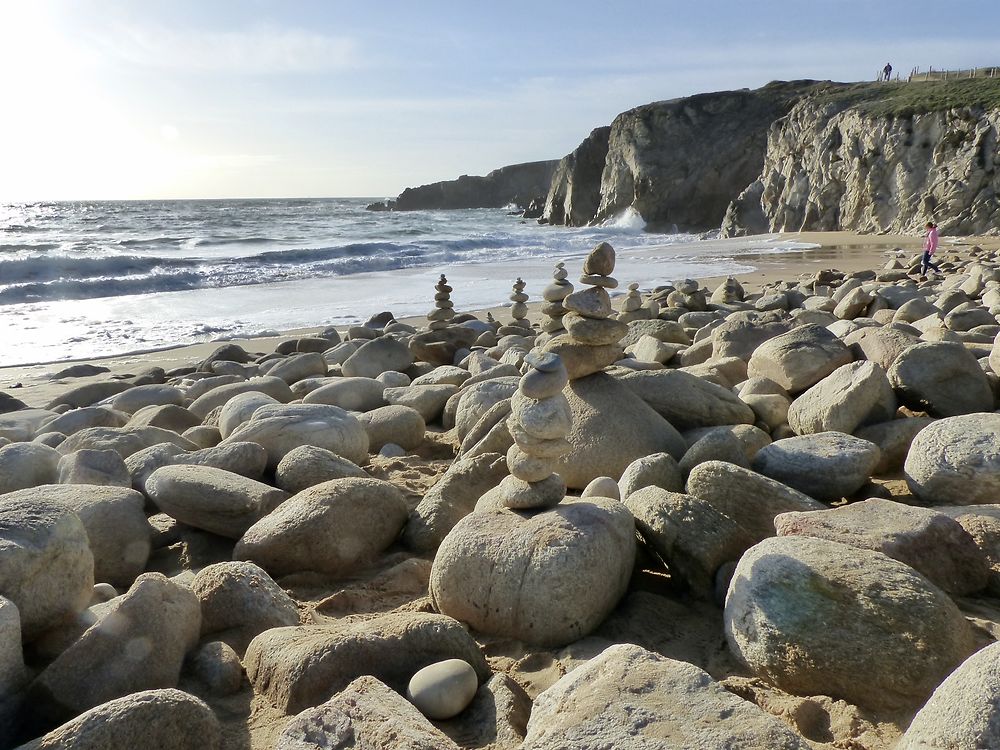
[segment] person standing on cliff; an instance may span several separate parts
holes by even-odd
[[[892,66],[888,61],[883,69],[883,77],[884,81],[891,81]]]
[[[940,269],[937,264],[934,264],[931,260],[939,245],[939,234],[937,225],[929,221],[925,226],[926,234],[921,266],[921,279],[926,278],[928,268],[933,268],[936,273],[941,273]]]

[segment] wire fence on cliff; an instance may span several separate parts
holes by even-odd
[[[952,70],[935,70],[932,66],[926,71],[921,71],[919,67],[914,67],[907,78],[908,82],[953,80],[979,78],[1000,78],[1000,67],[988,67]]]

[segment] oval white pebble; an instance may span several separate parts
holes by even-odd
[[[407,690],[407,698],[427,717],[431,719],[442,720],[454,717],[466,708],[472,700],[478,689],[478,678],[472,666],[462,659],[448,659],[423,668],[414,674],[409,683]]]

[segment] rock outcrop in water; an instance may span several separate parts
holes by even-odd
[[[374,203],[368,206],[369,210],[412,210],[480,208],[498,208],[511,204],[526,207],[534,200],[543,201],[557,166],[558,160],[549,160],[510,165],[491,171],[485,176],[472,176],[464,175],[455,180],[443,181],[406,189],[393,201]]]
[[[607,158],[611,126],[597,128],[571,153],[560,160],[550,185],[544,207],[543,218],[550,223],[571,226],[583,226],[589,223],[596,214],[601,201],[601,176]]]

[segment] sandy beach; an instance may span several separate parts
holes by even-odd
[[[768,237],[766,245],[815,249],[761,253],[715,311],[695,285],[681,284],[662,296],[659,319],[622,294],[632,282],[648,293],[658,284],[635,278],[644,262],[634,251],[621,267],[605,243],[558,273],[581,285],[571,295],[558,274],[539,303],[465,309],[504,325],[481,332],[402,317],[421,332],[377,336],[331,367],[329,340],[296,342],[315,351],[269,357],[281,343],[319,333],[324,325],[229,342],[244,348],[211,365],[232,383],[204,372],[143,387],[108,380],[191,367],[211,356],[220,341],[89,360],[0,368],[0,390],[32,407],[5,415],[9,444],[0,451],[0,486],[29,502],[120,503],[114,523],[90,514],[78,534],[94,551],[82,591],[112,597],[89,606],[94,618],[150,596],[160,618],[124,618],[132,629],[192,627],[192,645],[175,644],[172,682],[213,721],[223,750],[270,750],[343,700],[361,723],[409,722],[450,748],[546,748],[550,723],[556,736],[592,721],[612,726],[615,717],[547,706],[568,684],[599,691],[614,685],[607,712],[652,699],[651,721],[720,737],[750,731],[753,747],[888,749],[935,717],[931,692],[989,651],[1000,632],[1000,572],[991,512],[962,507],[992,502],[989,486],[946,462],[963,461],[992,478],[1000,466],[983,447],[997,430],[995,375],[984,370],[996,326],[999,238],[946,238],[938,255],[947,275],[923,281],[906,272],[922,241],[913,237],[806,233]],[[48,664],[24,661],[38,695],[56,694],[76,717],[95,702],[63,687],[89,672],[72,664],[102,653],[86,614],[65,626],[77,641]],[[446,714],[426,707],[417,669],[463,669],[470,692]],[[59,703],[39,701],[18,728],[26,739],[64,720]],[[566,333],[522,336],[512,317],[552,326],[556,301]],[[453,366],[470,333],[487,343]],[[440,286],[435,306],[451,320],[449,286]],[[673,694],[681,671],[703,692]],[[247,353],[268,376],[246,382]],[[266,619],[251,621],[256,596],[266,597]],[[678,722],[661,700],[696,712]],[[496,264],[497,278],[518,277],[517,265]],[[849,274],[886,269],[871,285]],[[738,243],[708,240],[719,258]],[[714,291],[726,277],[705,276],[699,285]],[[130,544],[141,552],[135,562],[120,555]],[[819,289],[805,282],[833,269]],[[19,606],[28,606],[32,592],[18,588]],[[822,612],[822,628],[800,612]],[[701,700],[718,702],[695,717]],[[530,354],[512,343],[535,341]]]
[[[920,237],[897,235],[863,235],[850,232],[804,232],[773,236],[779,241],[816,244],[820,248],[755,256],[751,262],[758,267],[753,273],[738,276],[739,281],[750,291],[780,281],[794,281],[823,269],[835,269],[848,273],[881,267],[894,257],[908,258],[921,250]],[[43,406],[70,384],[80,385],[109,377],[109,373],[68,379],[51,377],[72,365],[88,364],[108,368],[110,375],[136,374],[151,368],[171,369],[190,366],[207,357],[222,342],[206,341],[201,343],[165,348],[160,350],[80,360],[70,360],[0,368],[0,390],[5,390],[31,406]],[[278,335],[258,338],[228,339],[251,352],[263,354],[271,352],[281,341],[314,333],[323,328],[319,326],[283,331]],[[958,251],[978,244],[989,249],[1000,245],[997,237],[950,238],[945,237],[940,252],[944,257],[952,246]],[[500,320],[505,319],[505,306],[458,309],[480,315],[491,312]],[[519,274],[518,266],[495,267],[495,275],[513,278]],[[711,276],[696,279],[711,289],[725,277]],[[649,289],[642,279],[620,278],[619,294],[631,281],[639,281],[641,289]],[[530,319],[538,320],[540,301],[529,303]],[[423,317],[402,317],[400,322],[425,324]],[[448,274],[454,286],[461,283],[460,277]],[[536,296],[539,290],[529,288],[528,292]],[[428,289],[428,308],[433,292]],[[896,252],[897,247],[906,250],[902,255]]]

